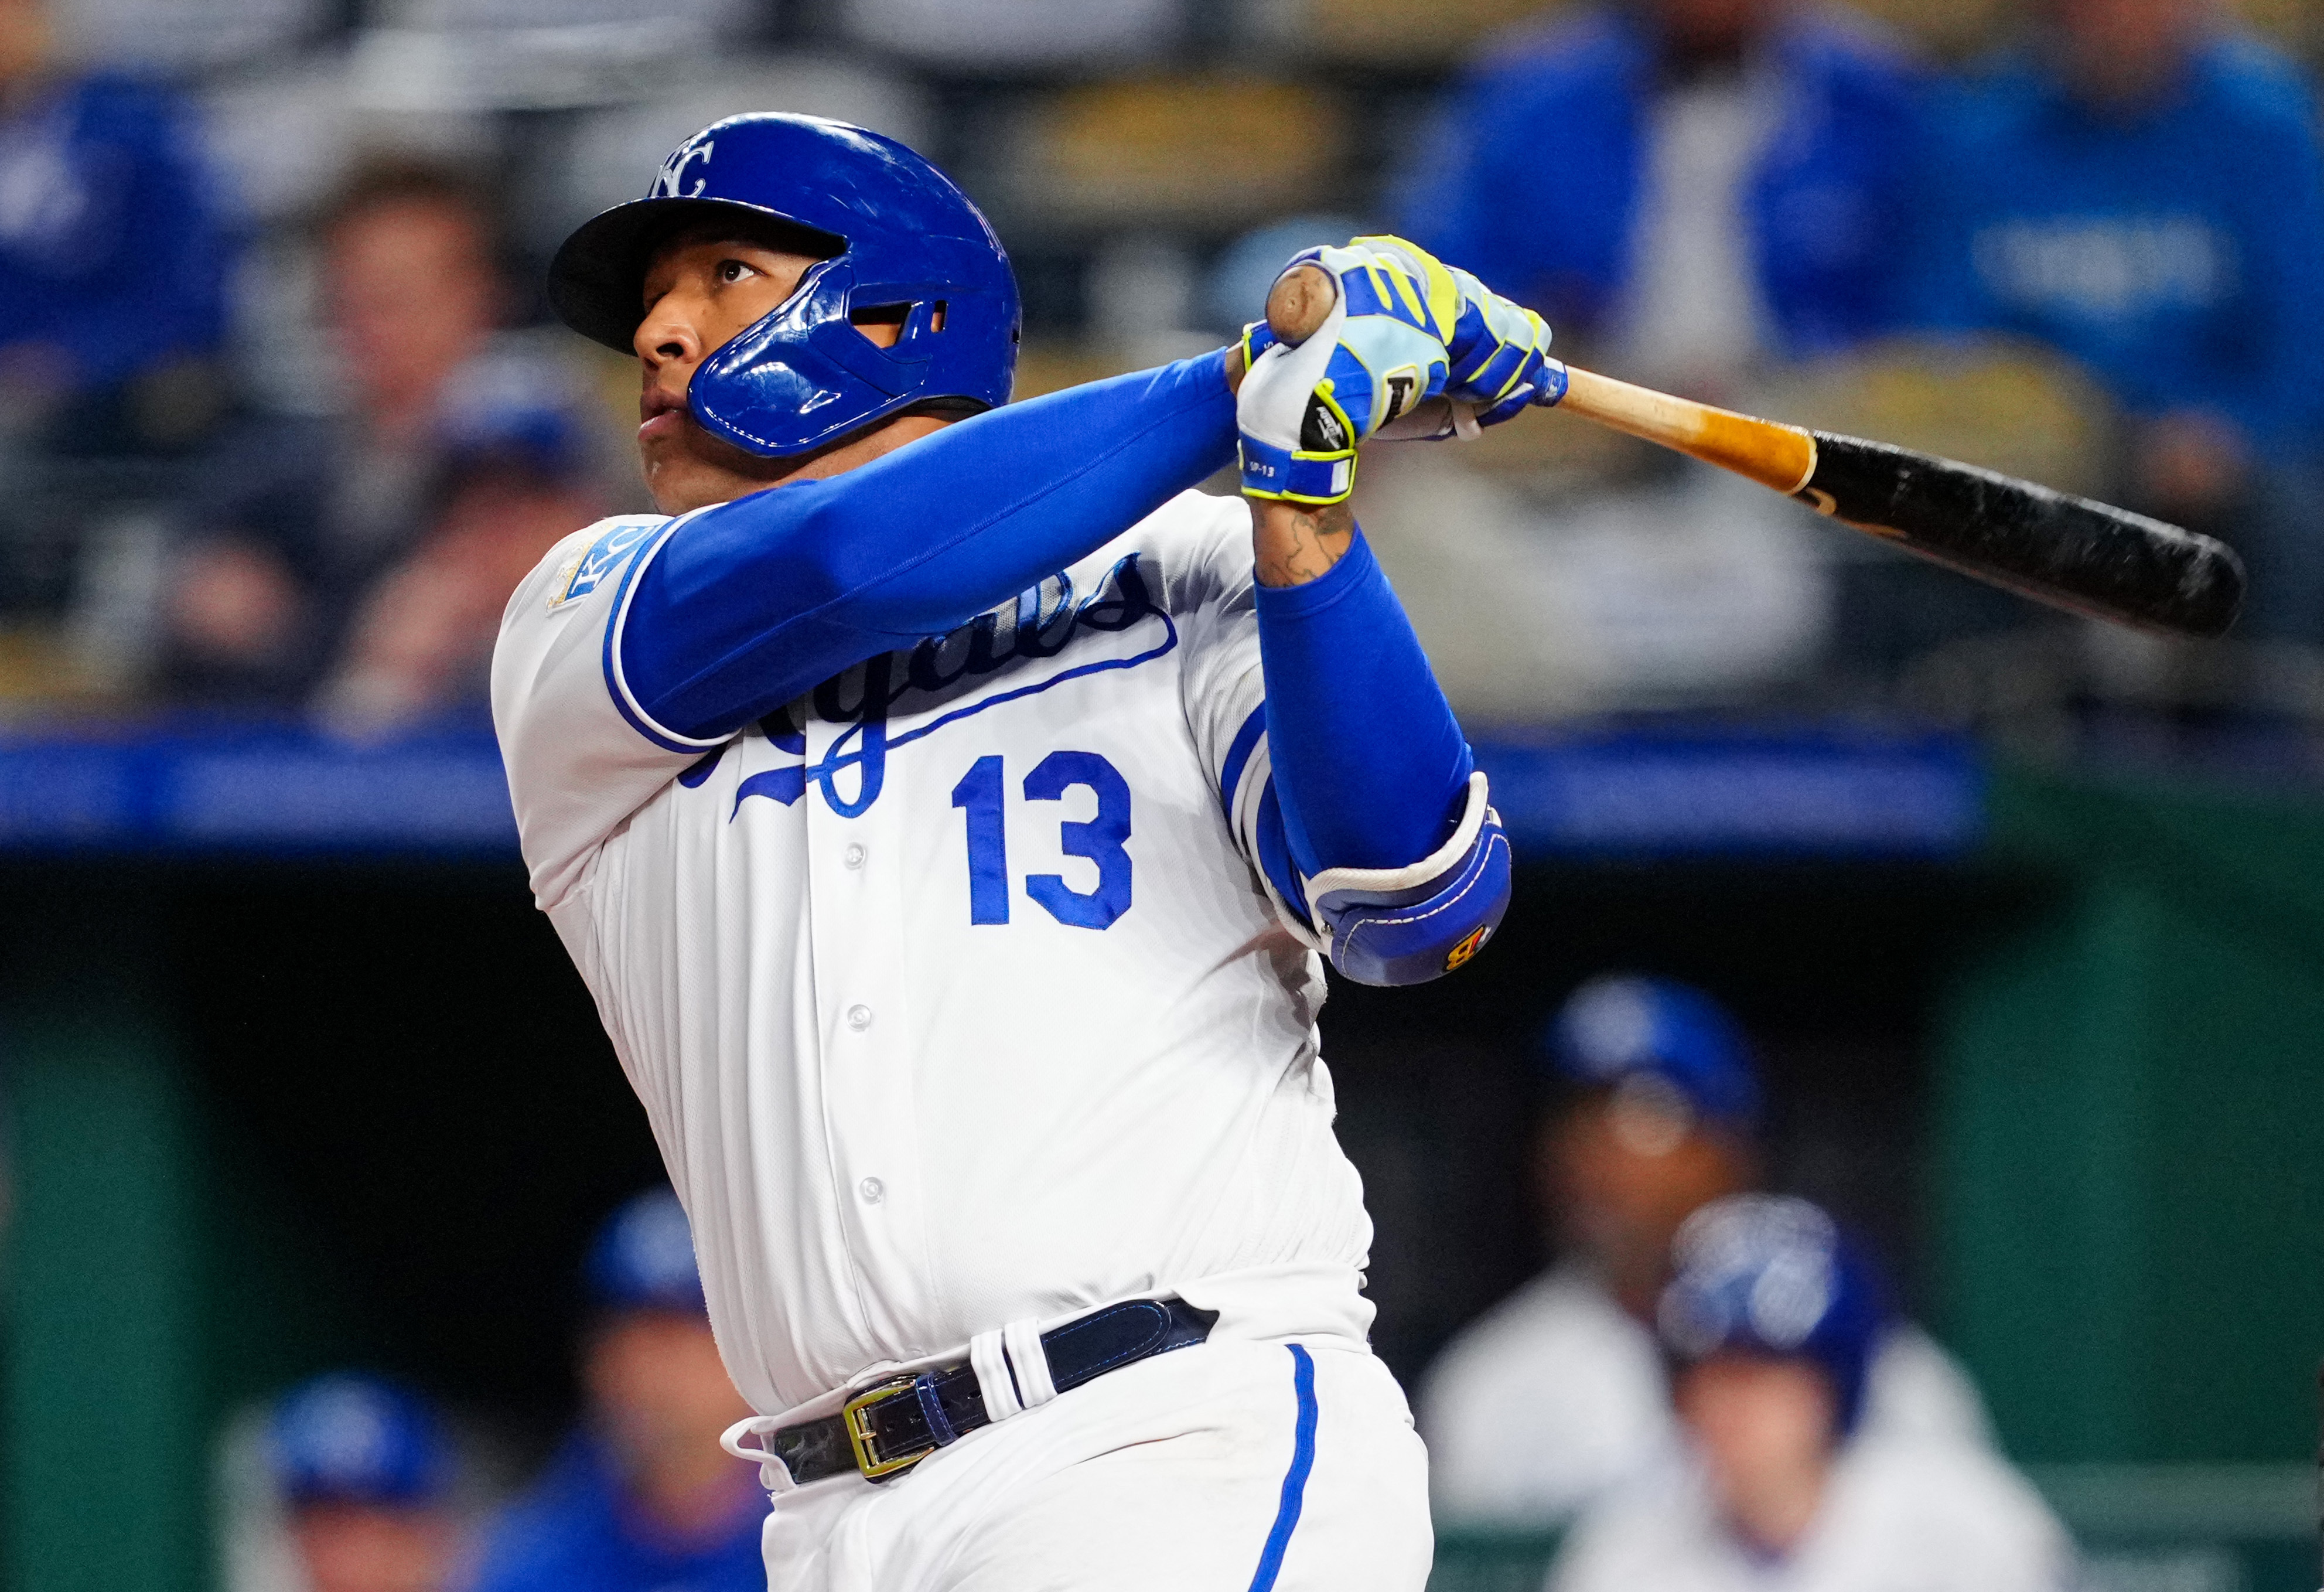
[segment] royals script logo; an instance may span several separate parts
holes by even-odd
[[[871,808],[883,788],[889,754],[982,712],[1096,674],[1138,667],[1168,654],[1178,643],[1177,625],[1149,592],[1138,552],[1122,557],[1088,597],[1079,597],[1064,571],[946,635],[926,638],[908,651],[880,655],[814,689],[808,699],[817,718],[845,727],[811,767],[805,763],[806,736],[780,710],[762,726],[774,747],[803,760],[748,775],[736,787],[730,819],[749,797],[765,796],[788,807],[813,785],[837,816],[853,819]],[[1075,659],[1068,652],[1075,639],[1133,634],[1136,651]],[[723,746],[686,772],[679,782],[692,788],[705,782],[727,748]],[[912,727],[890,734],[890,717],[899,709],[915,714]],[[965,698],[934,712],[925,711],[947,696]],[[1003,677],[995,690],[978,690],[987,676]],[[1040,669],[1051,658],[1064,665],[1050,671]]]

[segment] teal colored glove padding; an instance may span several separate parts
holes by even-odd
[[[1297,347],[1272,343],[1262,322],[1246,332],[1246,353],[1256,352],[1237,398],[1243,491],[1251,497],[1323,504],[1344,500],[1352,490],[1358,449],[1363,441],[1444,392],[1451,358],[1436,329],[1450,330],[1457,301],[1442,294],[1433,306],[1424,287],[1398,260],[1361,247],[1307,251],[1291,264],[1315,264],[1332,273],[1340,289],[1338,300],[1320,329]]]

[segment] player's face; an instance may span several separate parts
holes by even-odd
[[[450,1578],[454,1536],[447,1521],[437,1511],[421,1508],[403,1509],[356,1504],[318,1504],[300,1511],[293,1523],[293,1536],[313,1592],[440,1592]]]
[[[814,258],[747,242],[697,234],[683,235],[660,249],[650,264],[643,288],[645,315],[633,341],[643,368],[639,444],[647,486],[664,513],[679,513],[752,492],[792,472],[797,461],[759,458],[711,435],[694,421],[686,404],[687,387],[700,364],[726,342],[779,306],[797,288]]]
[[[31,77],[47,61],[54,41],[45,0],[0,0],[0,84]]]
[[[456,207],[435,200],[413,199],[381,204],[344,219],[332,232],[326,255],[326,288],[332,320],[360,400],[375,422],[390,426],[430,421],[442,384],[457,366],[482,348],[496,319],[498,286],[477,219]]]
[[[1646,1319],[1665,1279],[1669,1244],[1678,1226],[1701,1205],[1745,1187],[1750,1171],[1745,1159],[1727,1139],[1688,1120],[1654,1121],[1644,1104],[1610,1094],[1584,1100],[1546,1124],[1540,1147],[1541,1192],[1564,1245],[1591,1261],[1625,1307]]]
[[[2209,10],[2196,0],[2053,0],[2052,11],[2068,72],[2081,91],[2101,100],[2135,100],[2153,90],[2173,74],[2209,15]]]
[[[1712,1491],[1731,1524],[1763,1549],[1779,1553],[1792,1548],[1813,1521],[1837,1434],[1837,1402],[1826,1375],[1812,1362],[1727,1352],[1683,1369],[1674,1382],[1674,1402],[1703,1461]]]
[[[728,1461],[717,1444],[720,1432],[750,1412],[725,1372],[708,1323],[699,1316],[638,1310],[615,1318],[595,1332],[585,1353],[583,1373],[597,1424],[639,1490],[672,1514],[689,1507],[683,1500],[706,1497],[713,1511],[735,1492],[735,1477],[748,1475]]]

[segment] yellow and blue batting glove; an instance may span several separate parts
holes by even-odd
[[[1442,266],[1432,283],[1399,257],[1359,245],[1306,251],[1290,264],[1319,264],[1339,286],[1337,301],[1320,328],[1296,347],[1275,342],[1263,321],[1246,330],[1244,348],[1250,365],[1237,399],[1243,490],[1249,497],[1321,504],[1341,502],[1351,493],[1360,444],[1444,392],[1452,364],[1443,341],[1460,310],[1456,286]]]
[[[1483,427],[1501,423],[1534,403],[1554,402],[1564,393],[1565,368],[1548,356],[1553,333],[1539,314],[1492,292],[1467,270],[1448,266],[1409,241],[1387,235],[1357,238],[1351,246],[1400,262],[1407,277],[1427,282],[1433,302],[1442,296],[1452,304],[1443,338],[1451,362],[1444,395],[1452,402],[1445,423],[1432,432],[1399,431],[1399,435],[1438,439],[1468,430],[1466,421]]]

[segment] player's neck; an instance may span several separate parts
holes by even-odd
[[[791,458],[770,459],[749,455],[707,435],[688,419],[688,442],[682,468],[663,468],[649,478],[649,486],[660,511],[673,515],[733,500],[775,486],[834,477],[871,463],[951,423],[944,417],[929,414],[906,414],[844,438],[822,449]]]

